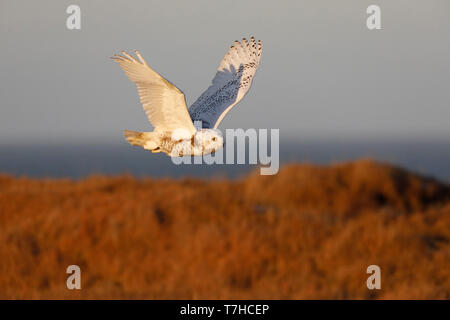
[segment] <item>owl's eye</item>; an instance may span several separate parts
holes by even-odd
[[[216,137],[214,137],[213,136],[212,141],[216,141]]]

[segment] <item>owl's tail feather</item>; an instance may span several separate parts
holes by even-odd
[[[124,136],[125,138],[131,145],[136,146],[140,146],[144,148],[145,149],[150,150],[153,152],[160,152],[159,150],[159,146],[157,136],[152,132],[140,132],[128,130],[124,130]]]

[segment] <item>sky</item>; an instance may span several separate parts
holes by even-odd
[[[152,131],[139,102],[136,88],[109,57],[123,50],[139,50],[150,65],[184,92],[189,106],[208,87],[224,54],[233,41],[253,35],[264,43],[261,64],[249,93],[226,117],[220,128],[279,128],[281,139],[347,139],[351,140],[378,139],[450,139],[450,33],[450,2],[445,0],[414,0],[270,1],[266,0],[250,1],[147,1],[78,0],[48,1],[1,0],[0,5],[0,145],[86,143],[123,143],[122,129]],[[71,3],[81,7],[81,30],[67,30],[66,25],[66,9]],[[375,3],[381,7],[381,30],[368,30],[366,7]]]

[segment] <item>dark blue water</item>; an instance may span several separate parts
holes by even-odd
[[[170,177],[183,177],[187,176],[202,177],[226,177],[233,178],[241,176],[252,170],[258,169],[256,165],[174,165],[167,156],[160,154],[154,154],[139,148],[124,143],[115,145],[101,144],[95,145],[83,144],[14,146],[0,145],[0,172],[20,176],[24,175],[32,177],[67,177],[78,178],[93,174],[116,174],[129,173],[137,176]],[[301,163],[307,162],[321,164],[326,164],[363,158],[370,158],[395,164],[417,172],[449,182],[450,178],[450,141],[431,141],[413,142],[391,141],[362,141],[358,142],[338,141],[303,141],[299,142],[285,141],[280,144],[280,164],[296,162]]]

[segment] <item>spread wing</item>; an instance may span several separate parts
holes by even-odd
[[[184,95],[180,90],[156,72],[150,68],[138,51],[135,51],[138,60],[123,50],[121,55],[115,55],[112,57],[121,67],[132,82],[136,83],[141,103],[146,114],[149,120],[156,130],[167,131],[171,132],[180,129],[186,130],[192,135],[196,130],[190,117],[187,108]]]
[[[235,41],[221,62],[217,72],[210,87],[199,97],[189,109],[189,113],[191,117],[192,121],[202,121],[202,127],[207,128],[217,128],[219,124],[230,110],[235,105],[245,96],[250,87],[259,64],[262,48],[261,41],[256,42],[253,36],[248,42],[244,37],[241,42]]]

